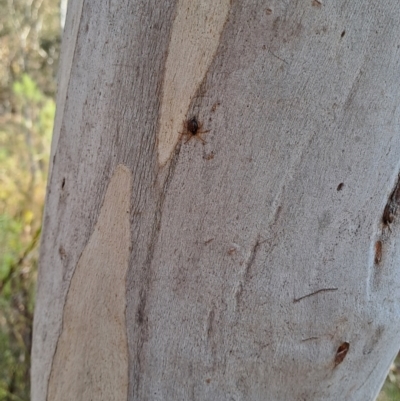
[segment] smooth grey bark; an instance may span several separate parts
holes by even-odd
[[[374,400],[398,351],[400,323],[399,227],[400,115],[400,3],[396,1],[251,1],[171,0],[163,2],[136,0],[70,2],[65,29],[50,174],[42,240],[32,357],[32,400],[240,400],[301,401]],[[198,130],[187,122],[196,116]]]

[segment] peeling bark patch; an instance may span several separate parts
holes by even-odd
[[[109,400],[126,401],[128,392],[128,352],[125,315],[126,303],[126,286],[125,279],[129,261],[130,231],[129,217],[131,189],[131,171],[119,164],[110,182],[93,232],[79,260],[72,278],[64,307],[63,326],[54,357],[48,388],[48,400],[66,401]]]
[[[337,288],[324,288],[303,296],[299,298],[296,298],[292,301],[295,303],[296,303],[306,298],[313,296],[322,292],[327,292],[336,291],[339,289]]]
[[[312,2],[312,6],[315,7],[321,7],[322,4],[321,1],[317,0],[313,0]]]
[[[184,121],[191,101],[202,82],[214,57],[220,42],[220,38],[230,9],[230,0],[223,0],[216,2],[212,0],[178,0],[176,17],[173,25],[165,68],[163,88],[163,96],[160,117],[160,129],[158,137],[158,160],[160,165],[164,166],[170,158],[176,145],[179,140],[182,121]]]
[[[342,363],[347,354],[348,353],[350,344],[347,342],[343,342],[338,348],[335,357],[335,367],[341,363]]]
[[[375,243],[375,256],[374,260],[375,264],[379,265],[382,259],[382,250],[383,246],[382,241],[381,242],[380,240]]]

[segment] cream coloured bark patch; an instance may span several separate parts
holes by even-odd
[[[103,400],[126,401],[128,388],[128,353],[125,316],[126,300],[125,278],[128,267],[130,240],[130,227],[129,218],[132,174],[128,168],[119,164],[110,182],[94,231],[81,256],[71,281],[64,309],[63,326],[58,342],[50,376],[47,400],[52,401],[72,401]]]
[[[158,159],[161,166],[165,165],[177,144],[190,103],[202,81],[211,63],[219,45],[220,38],[230,7],[230,0],[215,1],[211,0],[179,0],[177,8],[177,14],[173,25],[165,71],[160,120],[160,128],[158,142]]]

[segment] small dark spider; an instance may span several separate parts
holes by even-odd
[[[202,137],[201,136],[201,135],[209,132],[211,130],[202,131],[202,124],[198,122],[197,118],[195,116],[188,120],[184,123],[184,127],[185,131],[181,134],[188,137],[188,138],[185,142],[185,144],[191,140],[192,138],[196,138],[198,139],[204,144],[206,143]]]

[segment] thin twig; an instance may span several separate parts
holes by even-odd
[[[303,296],[299,298],[296,298],[292,301],[295,303],[299,302],[299,301],[317,294],[323,292],[336,291],[339,289],[337,288],[323,288],[325,289],[321,289],[309,294]]]

